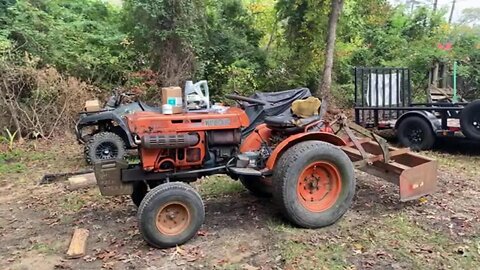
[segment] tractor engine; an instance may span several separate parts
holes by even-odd
[[[130,130],[135,137],[135,141],[139,146],[139,152],[142,165],[145,171],[162,172],[174,172],[189,169],[209,168],[226,164],[238,151],[241,140],[241,128],[248,125],[248,119],[245,113],[237,108],[229,108],[225,113],[191,113],[167,115],[151,112],[141,112],[128,116],[128,125]]]

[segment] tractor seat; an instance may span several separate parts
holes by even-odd
[[[274,129],[281,129],[298,128],[302,128],[320,119],[319,115],[312,116],[307,118],[299,118],[289,114],[288,114],[283,115],[271,116],[265,118],[265,123],[269,128]]]

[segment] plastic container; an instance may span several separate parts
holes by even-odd
[[[168,115],[174,114],[173,113],[173,106],[170,104],[163,104],[162,107],[162,113]]]
[[[187,102],[187,108],[190,110],[209,110],[211,106],[210,101],[208,84],[206,80],[203,80],[196,83],[194,83],[191,81],[186,81],[185,88],[185,94]]]

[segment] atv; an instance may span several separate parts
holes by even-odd
[[[219,112],[189,113],[166,115],[156,112],[138,112],[126,116],[126,122],[132,141],[137,147],[140,158],[140,164],[130,164],[124,160],[101,160],[95,163],[95,174],[100,191],[104,196],[129,195],[138,207],[138,227],[145,240],[154,247],[165,248],[183,244],[196,235],[205,218],[205,210],[201,195],[187,183],[208,175],[226,174],[235,180],[239,180],[247,189],[260,196],[271,196],[287,219],[297,226],[308,228],[319,228],[331,225],[341,218],[351,206],[355,191],[355,168],[399,185],[400,201],[413,200],[434,191],[436,186],[436,161],[410,152],[406,149],[390,148],[383,139],[347,121],[346,117],[339,115],[332,121],[326,121],[317,108],[309,116],[303,113],[301,118],[296,110],[310,94],[307,88],[274,93],[259,93],[249,98],[236,95],[226,95],[239,103],[239,107],[229,107]],[[359,134],[366,138],[358,138]]]
[[[85,111],[80,112],[80,117],[75,127],[75,131],[78,142],[85,145],[84,150],[85,159],[88,164],[92,164],[100,160],[113,159],[123,159],[126,154],[126,149],[132,149],[136,148],[129,130],[126,125],[124,116],[140,111],[144,111],[161,112],[161,109],[149,106],[141,101],[136,101],[126,104],[124,104],[126,98],[134,96],[134,94],[128,93],[119,93],[114,91],[113,95],[107,101],[103,109],[99,109],[87,110],[87,104],[93,101],[87,101]]]

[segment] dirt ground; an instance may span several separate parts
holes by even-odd
[[[69,137],[61,141],[39,141],[27,143],[10,151],[3,147],[0,156],[0,264],[2,269],[176,269],[437,269],[480,269],[480,178],[480,147],[445,141],[440,143],[436,151],[423,153],[438,159],[440,166],[438,192],[414,202],[399,203],[395,187],[358,171],[357,191],[353,207],[337,224],[324,229],[310,230],[295,228],[282,218],[275,206],[267,199],[259,199],[249,194],[238,182],[219,176],[201,180],[196,185],[204,197],[206,208],[206,221],[196,237],[183,246],[164,250],[150,248],[143,240],[137,229],[135,207],[128,197],[107,198],[100,196],[98,188],[69,192],[65,180],[41,186],[37,184],[44,173],[77,171],[85,168],[80,147]],[[85,228],[90,231],[86,256],[79,259],[65,259],[65,253],[75,227]]]

